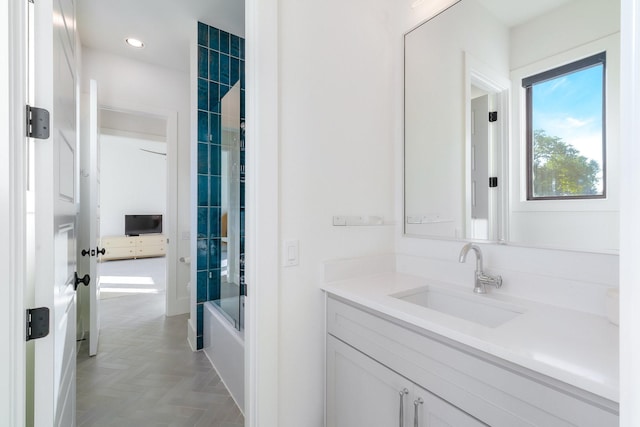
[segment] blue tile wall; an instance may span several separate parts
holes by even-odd
[[[215,113],[221,113],[220,108],[220,102],[221,96],[220,98],[219,84],[216,82],[209,82],[209,99],[208,110]],[[207,109],[206,105],[204,108]]]
[[[220,269],[211,270],[211,276],[208,281],[208,299],[218,299],[221,291],[220,285],[221,287],[221,283],[220,274],[221,274]]]
[[[219,49],[221,53],[229,54],[230,50],[229,44],[230,42],[230,34],[226,32],[221,30],[220,33],[220,44]]]
[[[209,78],[214,81],[220,81],[220,56],[219,52],[212,51],[209,57]]]
[[[213,27],[208,27],[209,29],[209,45],[208,47],[213,50],[219,50],[220,30],[217,29]],[[202,25],[206,27],[206,25],[202,24],[200,25]]]
[[[198,214],[197,235],[197,239],[204,239],[209,237],[208,221],[209,209],[205,207],[198,207]],[[213,234],[213,229],[212,232]]]
[[[244,116],[245,94],[245,39],[202,23],[198,23],[198,55],[197,70],[198,74],[197,161],[198,184],[197,199],[197,252],[196,256],[197,274],[197,348],[201,350],[203,343],[203,303],[220,298],[221,205],[221,124],[220,111],[221,99],[238,80],[241,86],[241,127],[240,182],[241,198],[240,221],[240,281],[242,295],[246,294],[244,271],[245,210],[244,206],[245,172]]]
[[[214,238],[221,235],[221,212],[220,208],[209,208],[209,230],[210,234],[207,236],[210,238]],[[204,220],[204,221],[206,225],[206,220]]]
[[[197,336],[199,341],[202,336],[203,334],[203,306],[202,304],[198,304],[197,309]]]
[[[208,286],[208,275],[207,271],[198,271],[197,274],[197,303],[202,303],[207,301],[208,293],[207,294]]]
[[[208,46],[209,44],[209,28],[205,24],[199,23],[198,24],[198,45],[201,46]]]

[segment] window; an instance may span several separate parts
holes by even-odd
[[[606,197],[605,172],[605,72],[606,54],[605,52],[522,79],[522,84],[526,92],[527,200],[572,199],[601,198]]]

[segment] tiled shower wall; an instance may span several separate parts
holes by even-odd
[[[197,242],[197,349],[203,349],[203,303],[220,299],[221,237],[221,148],[222,141],[221,116],[221,99],[239,80],[241,87],[240,113],[241,117],[240,190],[241,209],[240,214],[240,265],[241,293],[245,293],[244,278],[244,196],[245,179],[244,124],[245,117],[244,39],[226,32],[199,22],[198,27],[198,131],[197,195],[198,215]]]

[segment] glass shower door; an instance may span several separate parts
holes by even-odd
[[[241,140],[240,117],[240,84],[238,81],[221,100],[221,133],[222,139],[221,154],[221,240],[220,299],[214,301],[236,329],[240,330],[243,326],[243,304],[241,280],[244,275],[243,268],[241,225],[241,207],[244,208],[244,201],[241,192]]]

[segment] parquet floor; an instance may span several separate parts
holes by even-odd
[[[98,356],[88,358],[86,341],[81,343],[77,364],[77,423],[79,427],[91,426],[146,427],[192,427],[243,427],[244,418],[203,352],[192,353],[186,341],[187,315],[168,318],[164,316],[164,292],[156,294],[137,294],[101,300],[101,329]]]

